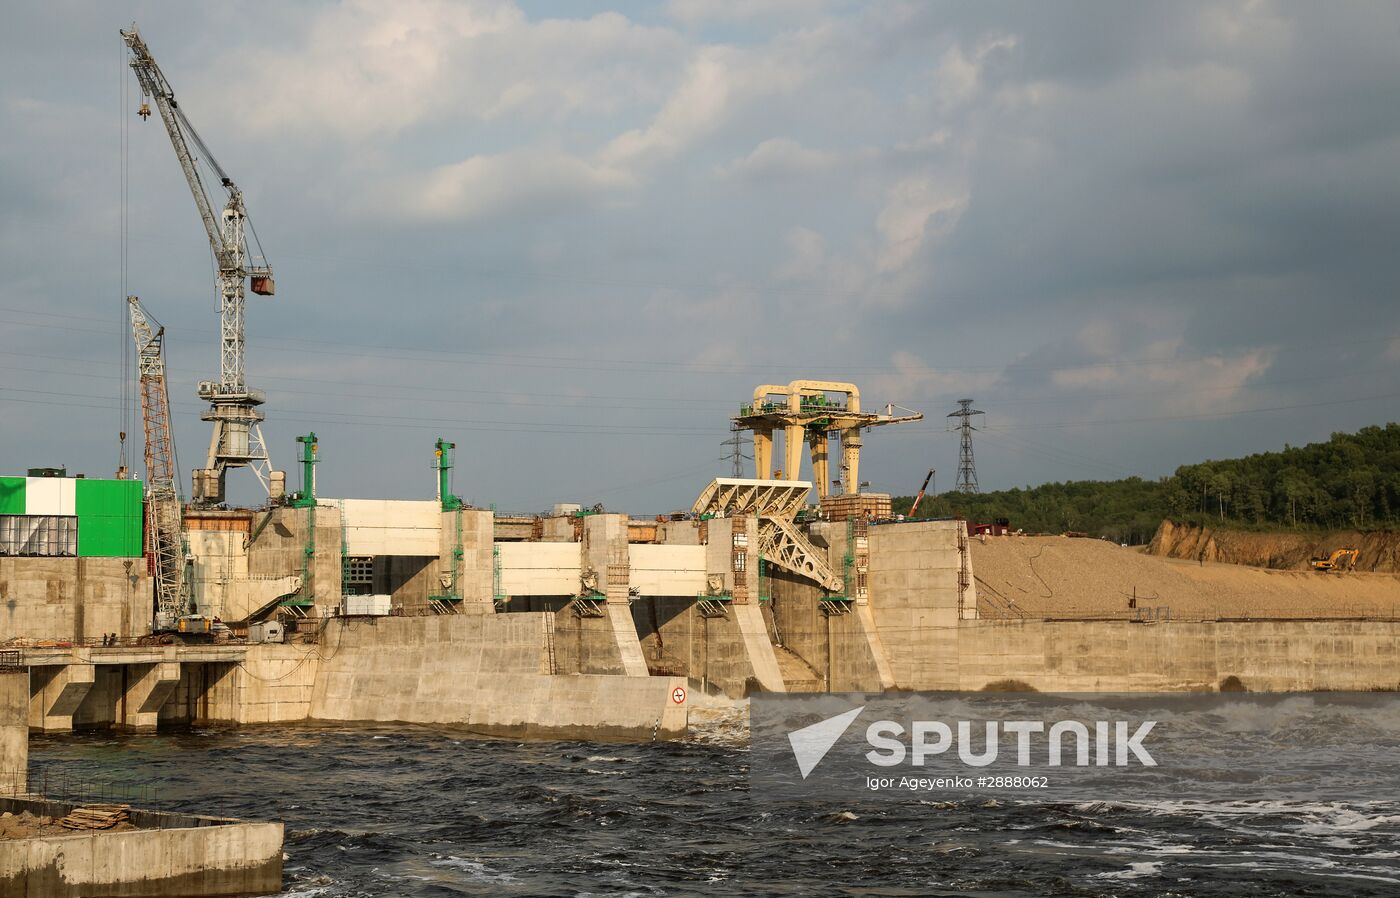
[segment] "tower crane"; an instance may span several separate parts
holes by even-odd
[[[135,296],[128,296],[131,330],[136,349],[145,444],[144,459],[146,471],[146,539],[156,592],[155,628],[157,632],[189,628],[181,625],[189,608],[188,582],[185,576],[185,545],[182,503],[177,483],[163,347],[165,329],[153,321]]]
[[[229,468],[250,467],[270,497],[275,496],[274,480],[261,430],[263,393],[248,387],[245,378],[245,278],[254,294],[274,295],[274,278],[249,221],[242,194],[188,120],[169,83],[134,25],[120,33],[131,54],[130,62],[144,97],[138,114],[145,120],[152,114],[146,97],[155,105],[169,137],[203,223],[215,261],[221,317],[220,346],[220,380],[199,382],[197,395],[211,405],[201,418],[213,424],[206,468],[194,471],[192,503],[207,506],[224,504],[226,492],[226,475]],[[196,165],[201,160],[212,169],[228,197],[217,214]],[[251,251],[247,236],[251,231],[256,254]]]

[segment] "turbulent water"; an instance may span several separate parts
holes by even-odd
[[[622,745],[575,742],[524,743],[478,740],[440,731],[280,728],[190,731],[150,736],[33,738],[30,745],[34,770],[153,789],[147,804],[168,809],[286,822],[286,894],[296,896],[737,895],[988,896],[1109,895],[1400,895],[1400,805],[1250,803],[1126,805],[892,801],[776,805],[750,798],[746,747],[730,733],[677,743]]]

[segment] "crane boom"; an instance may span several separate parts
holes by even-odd
[[[911,506],[908,517],[913,518],[916,512],[935,473],[934,469],[930,469],[922,485]]]
[[[132,54],[131,65],[143,94],[153,100],[164,124],[208,235],[209,240],[217,257],[222,249],[223,236],[211,201],[200,177],[194,156],[190,151],[186,137],[186,130],[204,153],[204,157],[227,182],[226,186],[232,185],[189,124],[178,106],[173,90],[134,25],[129,31],[123,30],[121,34]]]
[[[131,54],[130,64],[144,96],[155,104],[193,197],[214,256],[221,315],[219,381],[200,381],[197,395],[211,404],[201,419],[214,423],[206,468],[195,472],[193,501],[204,506],[224,503],[226,470],[235,467],[251,467],[265,490],[270,490],[271,471],[260,427],[263,416],[257,407],[265,402],[264,394],[247,386],[245,375],[245,280],[250,279],[253,293],[271,296],[276,288],[271,269],[260,251],[255,257],[248,244],[248,217],[241,191],[221,167],[185,115],[170,84],[134,25],[120,33]],[[218,215],[197,168],[201,159],[215,172],[228,196]],[[139,113],[145,119],[151,112],[144,102]]]
[[[177,483],[163,347],[164,328],[155,326],[136,296],[128,296],[132,334],[136,347],[145,442],[144,457],[146,472],[146,532],[151,571],[156,587],[156,627],[157,631],[173,629],[188,607],[185,577],[183,511]]]

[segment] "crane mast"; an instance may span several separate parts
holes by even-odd
[[[132,335],[136,349],[145,440],[144,459],[146,471],[146,540],[156,592],[156,631],[173,630],[188,608],[182,504],[178,489],[163,349],[164,327],[156,327],[135,296],[128,296]]]
[[[253,293],[272,296],[275,288],[271,268],[260,254],[251,254],[247,238],[248,218],[241,191],[214,158],[179,106],[173,90],[134,25],[120,33],[131,54],[130,64],[143,93],[156,107],[192,194],[214,256],[221,317],[220,340],[220,380],[199,382],[197,395],[211,405],[201,418],[213,424],[206,467],[194,472],[192,503],[206,506],[223,504],[226,496],[226,475],[229,468],[249,467],[270,496],[272,475],[260,425],[264,417],[258,407],[266,401],[262,392],[248,388],[245,377],[245,279],[250,279]],[[200,158],[211,167],[228,196],[217,215],[196,164]],[[143,102],[139,115],[148,119],[151,108]]]

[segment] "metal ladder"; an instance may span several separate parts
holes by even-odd
[[[555,648],[555,621],[553,613],[546,613],[543,619],[544,638],[549,674],[553,675],[558,673],[558,669]]]

